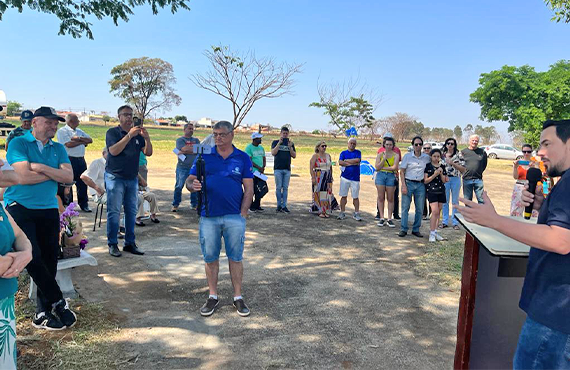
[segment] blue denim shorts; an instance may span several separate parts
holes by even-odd
[[[390,186],[392,187],[396,185],[396,178],[394,173],[384,172],[385,171],[380,171],[376,173],[375,181],[375,185],[378,186]]]
[[[200,217],[200,227],[199,231],[201,248],[205,263],[212,263],[219,259],[222,245],[221,241],[223,236],[226,254],[229,260],[236,262],[240,262],[243,258],[243,254],[245,238],[246,220],[239,214],[232,214],[216,217]]]

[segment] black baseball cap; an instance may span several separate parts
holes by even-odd
[[[23,121],[31,121],[34,115],[34,113],[30,110],[25,110],[21,113],[20,120]]]
[[[56,119],[61,122],[65,122],[65,119],[57,114],[57,112],[53,109],[55,108],[44,106],[39,107],[34,113],[33,118],[39,117],[43,117],[47,118]]]

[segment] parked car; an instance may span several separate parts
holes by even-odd
[[[424,144],[430,144],[433,150],[434,149],[438,149],[442,150],[445,144],[446,143],[427,141],[425,141]],[[412,152],[413,151],[413,147],[411,144],[408,148],[408,152]]]
[[[488,158],[493,159],[509,159],[516,160],[524,158],[522,151],[516,149],[510,145],[506,144],[496,144],[488,146],[484,149],[486,151]]]

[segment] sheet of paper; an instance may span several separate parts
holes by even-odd
[[[264,181],[267,181],[268,177],[265,175],[261,173],[257,170],[256,169],[253,173],[254,176],[259,178],[260,179]]]
[[[0,168],[0,170],[4,171],[5,170],[13,170],[13,167],[11,166],[10,165],[5,159],[0,158],[2,160],[3,164]]]
[[[182,154],[179,149],[175,148],[173,149],[173,153],[177,155],[180,160],[183,161],[186,159],[186,155]]]

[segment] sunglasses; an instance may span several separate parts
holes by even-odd
[[[526,154],[530,154],[533,152],[529,150],[523,150],[522,152]]]
[[[416,143],[413,145],[418,147],[424,145],[420,143]]]
[[[447,145],[445,146],[454,145],[454,143],[453,142],[449,142],[445,144]]]
[[[433,148],[429,147],[423,147],[424,150],[430,150]]]
[[[321,148],[327,148],[327,145],[321,145]]]

